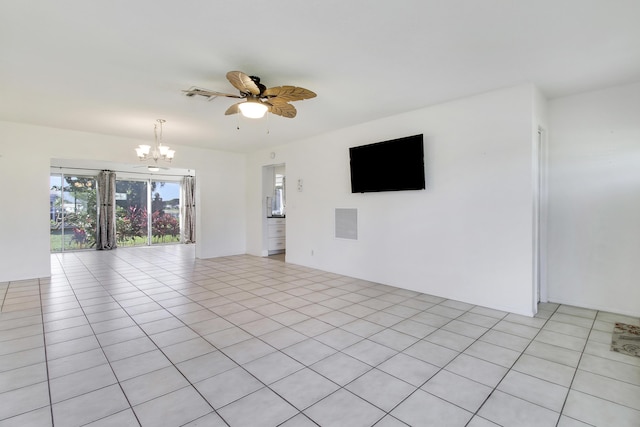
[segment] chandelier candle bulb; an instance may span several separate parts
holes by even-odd
[[[136,150],[138,157],[142,159],[146,157],[149,154],[150,150],[150,146],[148,145],[140,145]]]

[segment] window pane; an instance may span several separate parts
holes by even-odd
[[[179,221],[180,203],[180,184],[177,182],[172,182],[152,181],[152,244],[163,243],[176,243],[180,242],[180,225]]]
[[[147,200],[147,181],[120,180],[116,180],[116,222],[117,244],[120,246],[130,246],[145,245],[148,243]]]
[[[95,179],[93,177],[71,176],[63,175],[63,186],[61,212],[63,216],[63,222],[62,233],[64,237],[64,250],[88,249],[94,247],[96,242],[97,206]]]

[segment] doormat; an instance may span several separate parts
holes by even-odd
[[[621,323],[616,323],[613,332],[611,348],[612,351],[632,356],[640,357],[640,326],[638,326]]]

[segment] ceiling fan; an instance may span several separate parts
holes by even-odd
[[[220,92],[194,87],[184,91],[186,96],[192,97],[197,95],[206,97],[210,100],[220,96],[245,100],[233,105],[226,110],[225,115],[240,113],[246,117],[253,118],[262,118],[267,111],[273,114],[288,118],[294,118],[298,112],[290,102],[316,97],[316,93],[304,88],[286,85],[268,88],[260,82],[260,77],[250,76],[240,71],[229,71],[226,76],[230,83],[240,91],[239,95]]]

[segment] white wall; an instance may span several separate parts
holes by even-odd
[[[640,275],[640,241],[640,83],[553,100],[549,103],[550,121],[549,228],[548,265],[549,299],[553,301],[636,316],[640,316],[640,286],[638,282]]]
[[[5,188],[0,217],[0,282],[50,276],[49,229],[48,211],[49,205],[50,158],[98,160],[109,162],[135,162],[133,148],[143,141],[81,132],[5,122],[0,122],[0,180]],[[184,147],[172,142],[177,150],[174,166],[180,168],[197,170],[197,236],[196,255],[201,258],[246,253],[245,155]]]
[[[15,132],[0,123],[0,181],[3,187],[3,199],[0,203],[0,264],[0,282],[22,279],[50,276],[49,235],[49,221],[46,213],[49,209],[47,199],[49,195],[49,157],[37,153],[33,146],[27,143]],[[38,148],[43,144],[37,143]]]
[[[261,169],[265,164],[286,163],[288,184],[287,204],[287,261],[351,276],[527,315],[533,314],[532,245],[532,138],[536,89],[529,84],[468,98],[348,128],[252,155],[248,162],[248,252],[260,255]],[[351,194],[350,188],[348,147],[420,133],[424,133],[427,190],[421,191]],[[358,241],[339,240],[333,237],[334,208],[358,208]],[[297,192],[297,179],[303,179],[303,192]],[[276,159],[270,159],[269,151],[276,152]]]

